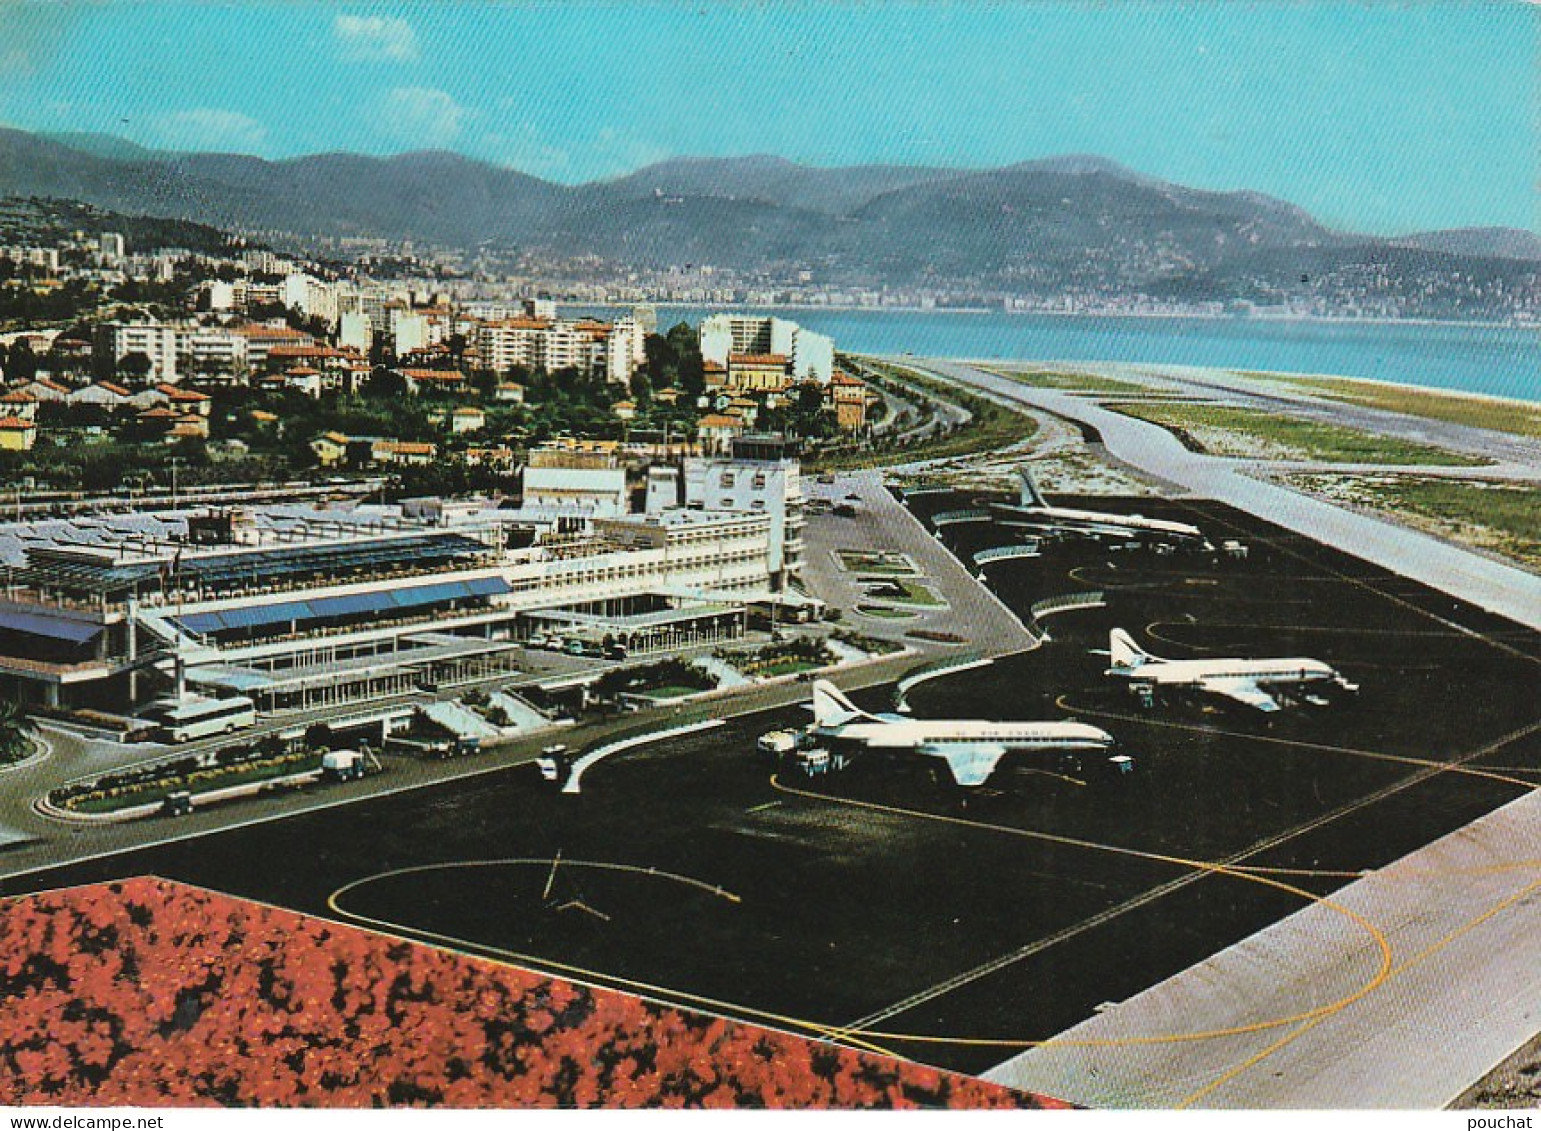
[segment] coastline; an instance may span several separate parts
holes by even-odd
[[[760,311],[831,312],[849,314],[958,315],[1001,315],[1006,317],[1086,320],[1183,321],[1206,323],[1335,326],[1391,326],[1526,331],[1541,331],[1541,321],[1459,320],[1318,315],[1212,314],[1185,312],[1015,310],[998,306],[939,307],[821,303],[698,302],[644,299],[633,302],[587,302],[574,299],[572,306],[620,311],[642,305],[659,309],[692,310],[706,307],[738,312]]]
[[[1533,411],[1539,406],[1537,401],[1489,393],[1445,388],[1408,382],[1341,374],[1282,370],[1242,369],[1181,363],[1135,362],[1112,359],[1096,360],[1041,358],[1002,358],[958,356],[940,360],[992,370],[1010,370],[1015,367],[1044,366],[1062,366],[1106,376],[1135,380],[1161,377],[1155,370],[1187,371],[1196,375],[1228,377],[1243,381],[1265,381],[1275,378],[1354,382],[1445,397],[1455,400],[1476,400]],[[916,355],[898,355],[843,351],[852,357],[877,360],[903,365],[923,362],[929,359]],[[1331,404],[1332,398],[1324,393],[1314,398]],[[1300,390],[1301,396],[1313,396],[1308,388]]]

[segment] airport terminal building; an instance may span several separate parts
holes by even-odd
[[[732,638],[745,630],[748,603],[770,592],[773,582],[770,516],[761,513],[675,509],[653,514],[619,514],[575,525],[488,502],[437,507],[281,504],[231,512],[151,512],[0,525],[0,561],[6,565],[6,589],[0,602],[0,692],[34,704],[129,715],[149,701],[187,693],[248,696],[262,713],[365,701],[513,670],[517,650],[535,634],[560,631],[569,642],[643,653]]]

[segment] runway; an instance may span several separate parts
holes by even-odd
[[[1204,498],[1220,501],[1531,627],[1541,629],[1541,577],[1391,522],[1346,509],[1245,474],[1250,461],[1214,457],[1190,451],[1167,429],[1106,409],[1089,399],[1056,390],[1032,387],[953,360],[904,358],[895,360],[1009,401],[1054,413],[1097,428],[1110,454]],[[1499,437],[1503,450],[1494,454],[1501,460],[1511,455],[1512,437]]]
[[[1316,903],[985,1073],[985,1078],[1099,1108],[1432,1109],[1446,1106],[1535,1032],[1535,1003],[1541,996],[1541,798],[1534,792],[1334,893],[1333,902],[1376,925],[1391,950],[1391,966],[1364,994],[1353,996],[1384,958],[1377,941],[1335,910]],[[1245,1030],[1251,1023],[1299,1011],[1302,1002],[1322,1003],[1322,1012],[1285,1027],[1272,1026],[1180,1044],[1128,1044],[1128,1037],[1152,1032]]]

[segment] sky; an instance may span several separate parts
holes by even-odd
[[[106,132],[155,148],[227,150],[274,158],[343,150],[382,155],[424,148],[450,149],[564,183],[616,176],[669,156],[772,153],[814,165],[895,163],[984,168],[1065,153],[1097,153],[1152,176],[1208,189],[1254,189],[1292,201],[1331,226],[1379,234],[1494,224],[1541,230],[1541,8],[1523,0],[1294,2],[1113,0],[880,3],[875,0],[734,3],[513,2],[366,4],[5,0],[0,6],[0,124],[25,130]]]

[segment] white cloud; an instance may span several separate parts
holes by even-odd
[[[598,133],[593,148],[593,158],[601,176],[628,173],[645,166],[661,161],[670,156],[670,152],[652,142],[611,127],[604,127]]]
[[[559,177],[569,169],[572,157],[566,150],[547,142],[531,123],[508,124],[482,137],[478,150],[497,162],[520,172],[541,177]]]
[[[415,32],[407,21],[398,17],[338,15],[334,21],[333,30],[339,44],[340,57],[346,61],[387,62],[410,62],[418,59],[418,46]]]
[[[458,136],[469,112],[444,91],[422,87],[396,87],[389,91],[377,108],[374,116],[376,129],[383,134],[417,148],[446,146]]]
[[[255,152],[266,139],[267,131],[261,123],[249,116],[233,110],[214,108],[195,108],[164,114],[155,120],[154,130],[164,144],[177,149],[214,149],[241,152]]]

